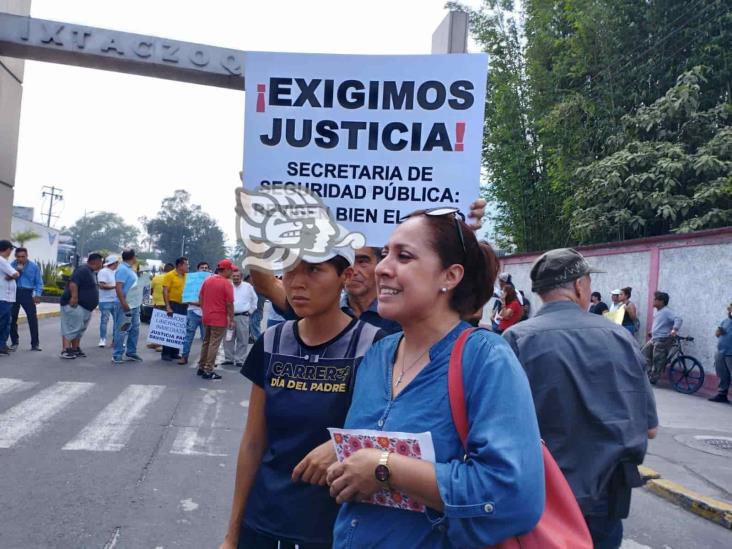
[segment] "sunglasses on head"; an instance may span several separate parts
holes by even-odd
[[[465,216],[458,208],[452,207],[437,207],[422,211],[419,215],[435,216],[435,217],[448,215],[452,215],[458,236],[461,244],[464,258],[467,254],[467,252],[463,231],[459,220],[465,221]],[[413,216],[409,215],[401,220],[405,220]]]

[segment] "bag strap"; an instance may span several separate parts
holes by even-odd
[[[453,420],[464,450],[467,455],[467,439],[469,426],[462,373],[462,360],[464,348],[470,335],[479,328],[472,327],[464,330],[457,339],[452,349],[449,362],[448,377],[448,387],[450,407]]]

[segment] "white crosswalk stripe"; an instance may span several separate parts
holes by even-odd
[[[78,433],[61,448],[66,451],[119,452],[129,446],[135,432],[150,415],[150,409],[166,390],[166,385],[146,385],[134,384],[128,386],[110,402],[86,425],[77,425]],[[178,455],[224,457],[230,455],[232,449],[224,419],[226,412],[234,405],[237,410],[248,409],[248,400],[227,400],[228,390],[222,389],[200,388],[190,405],[178,412],[173,422],[175,430],[170,453]],[[58,382],[32,394],[17,404],[0,413],[0,448],[11,448],[23,440],[36,435],[51,426],[67,407],[74,403],[98,384],[89,382]],[[16,394],[33,389],[39,383],[10,378],[0,378],[0,395]]]
[[[108,405],[73,439],[64,446],[63,450],[112,451],[120,451],[127,443],[131,437],[134,430],[144,416],[145,411],[163,392],[166,386],[158,385],[130,385],[113,401]]]
[[[0,395],[8,394],[16,392],[21,392],[33,388],[38,384],[35,382],[29,382],[18,379],[8,378],[0,378]]]
[[[43,429],[50,419],[78,398],[90,390],[96,384],[85,382],[59,382],[39,392],[16,405],[0,415],[0,448],[11,448],[21,440],[34,435]]]
[[[214,439],[216,432],[213,427],[221,415],[223,406],[223,394],[227,391],[212,389],[201,389],[203,396],[196,405],[189,426],[180,427],[172,446],[170,453],[174,454],[189,455],[222,456],[228,455],[222,448],[218,448]]]

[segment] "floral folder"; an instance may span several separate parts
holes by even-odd
[[[431,433],[412,433],[390,432],[363,429],[353,430],[329,428],[338,461],[341,462],[362,448],[373,448],[387,451],[418,459],[435,462],[435,456]],[[398,491],[384,489],[378,492],[364,502],[418,512],[425,512],[425,506],[408,495]]]

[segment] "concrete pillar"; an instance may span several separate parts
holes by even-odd
[[[467,13],[460,11],[450,11],[445,17],[434,32],[432,38],[432,54],[454,54],[467,53],[467,43],[469,31],[469,19]]]
[[[24,61],[0,56],[0,239],[9,238],[10,232],[17,158],[22,89]],[[31,0],[0,0],[0,11],[20,15],[30,15]]]

